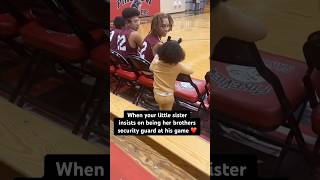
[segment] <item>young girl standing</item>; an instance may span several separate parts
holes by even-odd
[[[154,96],[156,101],[159,105],[160,110],[172,110],[174,102],[174,98],[175,84],[177,77],[180,73],[185,74],[192,74],[193,72],[190,66],[181,63],[185,58],[185,52],[181,47],[178,41],[173,40],[169,40],[162,45],[157,49],[157,53],[150,66],[150,70],[153,71],[154,77],[154,81],[153,85],[154,89]]]

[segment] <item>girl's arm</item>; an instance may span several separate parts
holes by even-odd
[[[157,54],[154,56],[154,58],[152,62],[151,61],[150,68],[149,68],[152,72],[154,68],[154,66],[159,60],[159,58]]]
[[[191,74],[193,73],[193,70],[191,66],[186,64],[180,63],[179,64],[181,71],[181,73],[190,75]]]

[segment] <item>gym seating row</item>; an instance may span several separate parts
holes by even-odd
[[[149,70],[150,62],[138,56],[129,56],[128,58],[124,58],[121,54],[111,49],[110,60],[110,74],[118,80],[117,85],[113,92],[117,95],[122,85],[128,85],[134,88],[137,88],[137,92],[134,99],[133,103],[137,105],[143,96],[147,91],[153,92],[153,73]],[[184,106],[193,111],[198,111],[201,109],[205,110],[209,110],[209,106],[208,99],[209,93],[208,89],[209,85],[209,81],[194,79],[188,75],[180,74],[177,79],[174,94],[177,104],[185,103],[190,106]]]
[[[310,35],[307,41],[304,45],[304,52],[307,64],[288,58],[274,55],[264,52],[258,50],[254,43],[245,42],[240,40],[226,37],[221,40],[217,45],[211,57],[211,65],[212,67],[210,75],[212,88],[214,92],[211,100],[215,103],[211,110],[211,115],[213,124],[213,141],[215,141],[215,137],[223,132],[220,125],[231,127],[266,142],[282,147],[280,154],[274,167],[274,173],[276,174],[285,156],[289,150],[302,153],[307,163],[312,165],[320,147],[320,140],[318,139],[314,147],[314,154],[308,149],[299,125],[304,111],[307,104],[309,101],[313,110],[311,118],[312,122],[312,128],[316,134],[320,135],[319,100],[318,102],[319,86],[319,74],[318,70],[320,67],[318,62],[320,57],[319,50],[320,38],[319,31]],[[288,128],[289,131],[284,141],[269,135],[277,130],[280,126]]]
[[[305,158],[310,161],[310,158],[301,131],[298,124],[306,103],[306,96],[304,92],[304,87],[302,82],[297,81],[297,79],[302,79],[306,69],[305,64],[281,57],[281,58],[266,53],[262,54],[258,51],[254,43],[250,43],[230,38],[223,38],[218,44],[211,58],[213,68],[211,74],[211,78],[213,82],[214,95],[212,96],[214,104],[212,112],[215,136],[221,132],[218,128],[220,123],[232,127],[269,143],[283,147],[275,167],[275,172],[278,169],[288,150],[292,148],[293,137],[298,146],[299,151],[303,152]],[[269,136],[266,132],[274,132],[280,125],[289,128],[289,132],[284,142]],[[295,117],[293,112],[297,110],[302,105],[299,117]]]
[[[104,25],[94,26],[90,29],[84,25],[83,17],[81,17],[71,1],[32,1],[26,0],[22,3],[18,1],[9,1],[3,0],[5,12],[0,15],[0,38],[4,41],[15,41],[19,36],[21,47],[28,51],[26,59],[29,60],[22,75],[10,97],[10,101],[15,102],[22,107],[27,102],[37,105],[46,110],[52,110],[55,114],[64,118],[72,123],[74,133],[78,133],[81,127],[85,125],[87,113],[93,104],[91,98],[98,98],[103,99],[104,95],[98,92],[102,90],[97,88],[105,87],[106,79],[108,74],[101,70],[108,66],[106,65],[108,57],[107,52],[107,39]],[[82,110],[79,107],[79,113],[81,116],[78,120],[68,119],[65,112],[55,111],[54,108],[50,108],[44,103],[33,101],[31,96],[32,92],[32,88],[35,84],[34,80],[36,76],[39,76],[38,70],[49,61],[53,64],[58,64],[69,77],[73,80],[75,84],[81,84],[81,80],[87,76],[93,77],[95,81],[88,94]]]

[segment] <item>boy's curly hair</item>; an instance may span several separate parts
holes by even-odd
[[[151,22],[151,28],[150,33],[154,35],[159,35],[160,28],[162,24],[162,22],[164,18],[168,18],[169,22],[169,27],[170,25],[169,31],[173,30],[172,29],[173,23],[173,17],[172,19],[171,15],[163,13],[159,13],[155,15],[154,15]]]
[[[122,12],[122,17],[129,23],[131,20],[130,19],[136,16],[139,16],[140,15],[140,11],[138,9],[134,8],[130,8],[132,7],[128,8],[125,8]]]
[[[123,29],[121,28],[125,27],[125,19],[123,17],[119,16],[117,16],[114,20],[113,22],[115,27],[115,28],[119,29]]]

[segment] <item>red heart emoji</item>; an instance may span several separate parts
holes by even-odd
[[[191,127],[191,131],[194,135],[197,130],[197,128],[195,127]]]

